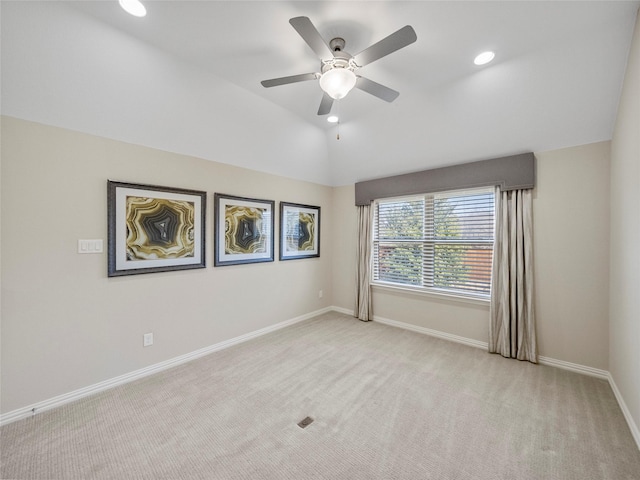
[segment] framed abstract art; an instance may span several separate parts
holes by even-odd
[[[176,188],[108,181],[108,277],[201,268],[205,268],[205,240],[206,192]]]
[[[280,260],[287,260],[320,257],[320,207],[284,202],[280,202]]]
[[[274,201],[254,199],[215,193],[214,198],[215,219],[214,236],[215,247],[214,266],[221,266],[274,261]]]

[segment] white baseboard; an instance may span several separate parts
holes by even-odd
[[[90,395],[163,371],[209,354],[235,345],[283,328],[333,310],[332,306],[288,320],[200,349],[150,366],[101,382],[64,394],[0,415],[0,426],[64,405]]]
[[[485,342],[431,329],[389,319],[381,317],[374,316],[374,321],[396,327],[428,335],[439,338],[474,347],[487,350],[489,345]],[[610,379],[609,372],[591,367],[555,359],[543,356],[538,356],[538,362],[541,364],[551,366],[578,373],[605,379]]]
[[[598,369],[591,367],[551,358],[543,356],[538,356],[538,362],[544,365],[551,366],[578,373],[603,379],[608,380],[609,378],[609,371]]]
[[[377,316],[374,315],[374,321],[380,323],[428,335],[434,337],[477,348],[488,349],[488,343],[452,334],[410,324],[389,319]]]
[[[625,402],[623,397],[616,384],[612,375],[608,371],[608,377],[609,383],[613,391],[617,401],[622,411],[626,421],[631,431],[633,437],[640,451],[640,430],[634,420]]]

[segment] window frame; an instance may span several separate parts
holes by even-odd
[[[491,247],[492,253],[495,243],[496,219],[495,203],[496,199],[496,187],[486,187],[455,189],[437,192],[397,196],[377,199],[372,202],[371,237],[371,259],[369,284],[376,290],[406,293],[411,295],[428,296],[461,301],[478,304],[489,304],[491,297],[492,270],[490,273],[488,293],[479,293],[424,285],[425,281],[424,275],[428,275],[429,268],[423,252],[422,257],[422,267],[423,274],[422,285],[405,284],[375,279],[376,271],[376,244],[382,243],[377,237],[377,225],[378,205],[382,202],[394,202],[424,200],[425,208],[430,198],[432,210],[435,196],[445,194],[456,194],[491,193],[493,197],[493,234],[491,240],[479,240],[475,239],[447,241],[439,241],[435,238],[429,239],[424,237],[419,240],[412,240],[406,243],[414,242],[430,246],[433,250],[437,244],[455,244],[472,245],[483,244]],[[432,272],[434,267],[434,261],[432,261],[430,267]],[[387,239],[386,243],[394,243]]]

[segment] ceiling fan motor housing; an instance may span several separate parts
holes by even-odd
[[[331,59],[321,61],[321,73],[324,73],[329,70],[336,68],[344,68],[353,71],[358,67],[353,59],[353,56],[347,52],[343,51],[345,44],[345,40],[339,37],[335,37],[328,44],[333,52],[333,58]]]
[[[346,58],[341,57],[337,57],[337,56],[330,60],[321,62],[321,73],[325,74],[324,73],[329,70],[336,68],[343,68],[354,71],[357,66],[354,63],[350,61],[351,59],[350,55],[347,54]],[[342,53],[341,51],[336,53]]]

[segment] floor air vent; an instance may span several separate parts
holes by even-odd
[[[306,417],[297,424],[299,427],[304,429],[314,421],[313,418],[309,417]]]

